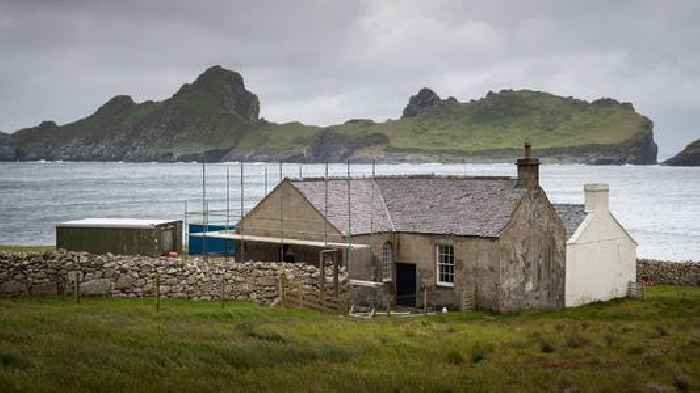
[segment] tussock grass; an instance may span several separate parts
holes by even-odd
[[[373,321],[357,321],[307,310],[264,307],[249,303],[227,303],[222,310],[219,303],[164,299],[157,314],[150,299],[83,299],[79,305],[66,298],[0,299],[0,392],[45,391],[137,392],[300,391],[382,392],[387,391],[572,391],[581,392],[614,391],[697,391],[700,387],[700,288],[655,287],[642,300],[620,300],[560,311],[531,311],[500,316],[484,312],[458,313],[415,319],[377,319]]]

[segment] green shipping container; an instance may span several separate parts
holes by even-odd
[[[173,251],[179,254],[182,250],[182,221],[118,218],[89,218],[87,219],[65,222],[56,226],[56,240],[57,248],[72,251],[85,251],[95,254],[101,254],[110,253],[120,255],[160,256]]]

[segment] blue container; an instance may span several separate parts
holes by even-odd
[[[204,237],[192,236],[192,234],[205,232],[205,227],[207,228],[207,232],[217,231],[226,229],[224,225],[213,225],[189,224],[189,255],[204,255]],[[206,240],[206,246],[207,254],[212,255],[234,255],[237,248],[238,241],[231,239],[221,239],[208,237]],[[235,227],[229,225],[229,230],[235,230]]]

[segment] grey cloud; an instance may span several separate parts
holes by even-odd
[[[463,100],[481,97],[490,89],[530,88],[590,99],[606,95],[634,103],[638,110],[654,119],[662,156],[667,156],[700,135],[695,123],[700,103],[694,96],[700,87],[700,53],[696,38],[700,36],[700,2],[588,1],[584,2],[524,1],[457,2],[453,1],[340,2],[319,0],[295,2],[179,1],[0,1],[0,130],[11,131],[49,119],[64,123],[85,116],[115,94],[131,94],[136,100],[164,99],[211,64],[219,64],[243,73],[247,86],[261,97],[263,117],[276,121],[298,120],[313,124],[332,124],[355,116],[382,120],[398,116],[409,95],[424,86],[431,86],[444,96],[453,95]]]

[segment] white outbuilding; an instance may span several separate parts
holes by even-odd
[[[607,184],[584,184],[584,205],[566,204],[554,205],[567,229],[565,303],[567,307],[577,306],[596,301],[603,301],[627,295],[629,283],[636,280],[636,242],[613,215],[609,210],[609,188]]]

